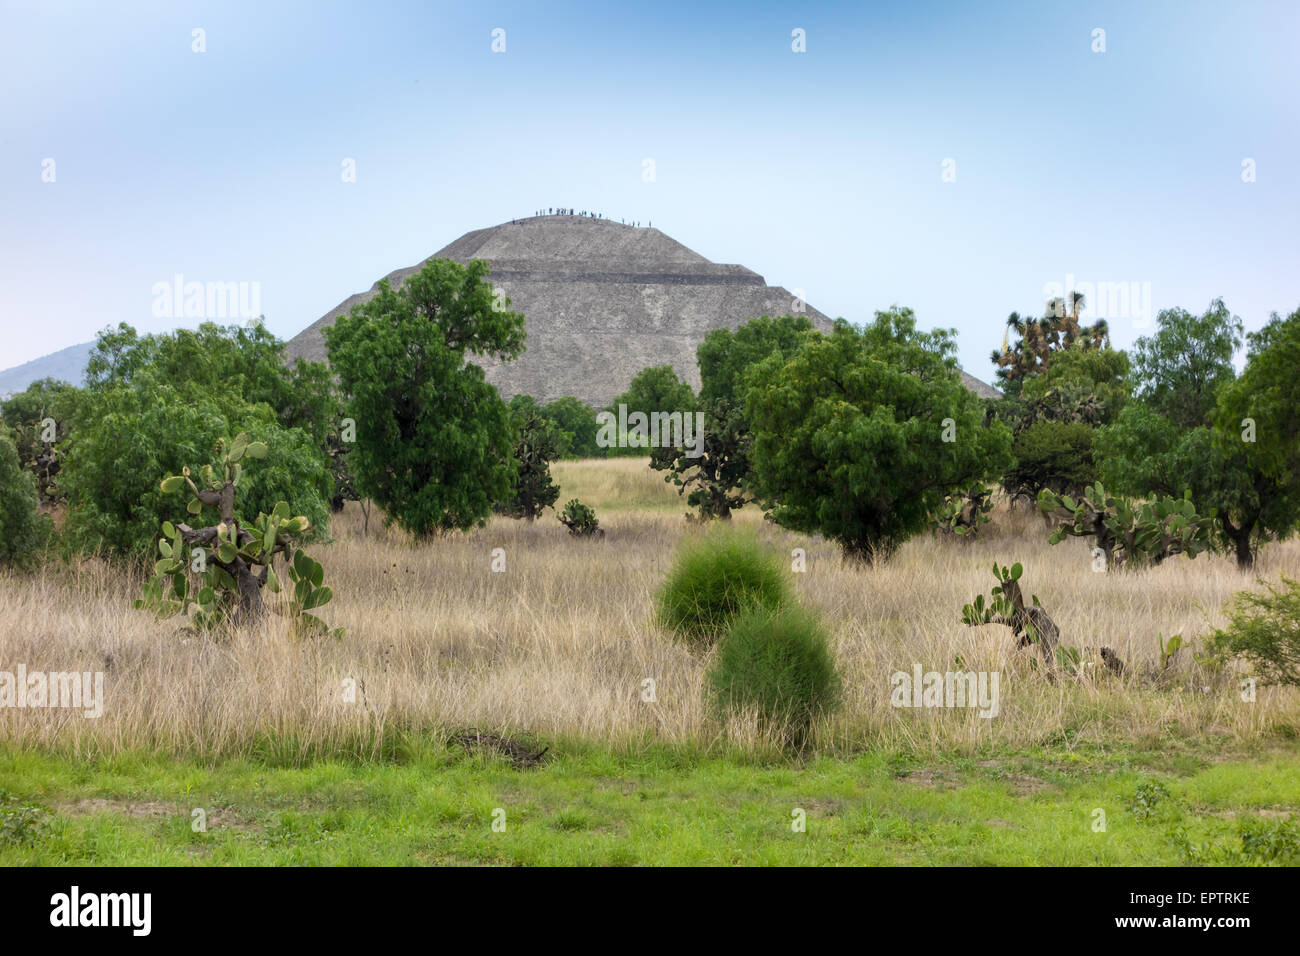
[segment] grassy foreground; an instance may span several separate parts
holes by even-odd
[[[43,753],[5,751],[0,763],[0,865],[123,865],[690,864],[1183,865],[1190,863],[1300,865],[1300,747],[1292,740],[1229,754],[1177,746],[1152,751],[1039,749],[1001,758],[955,758],[938,763],[873,753],[849,759],[818,758],[803,766],[662,750],[628,756],[574,745],[540,768],[518,770],[503,760],[430,745],[403,763],[322,762],[299,768],[276,768],[247,759],[216,765],[123,755],[76,762]],[[206,833],[192,826],[197,808],[206,815]],[[791,826],[799,809],[807,815],[804,833]],[[1106,830],[1093,829],[1103,810]],[[502,810],[504,832],[492,826]]]
[[[495,517],[485,528],[424,545],[349,508],[314,549],[336,594],[323,616],[348,630],[342,641],[289,641],[278,617],[223,640],[208,640],[131,608],[139,581],[99,557],[52,563],[34,574],[0,573],[0,667],[105,672],[104,714],[95,720],[57,710],[0,708],[0,864],[1002,864],[1183,865],[1191,863],[1300,865],[1300,689],[1263,687],[1247,702],[1232,675],[1192,669],[1172,679],[1148,679],[1166,636],[1180,633],[1194,650],[1233,593],[1281,575],[1300,576],[1300,541],[1268,545],[1253,576],[1220,554],[1123,573],[1095,573],[1086,541],[1049,546],[1041,518],[1001,507],[976,542],[921,535],[880,567],[844,566],[832,543],[772,527],[751,507],[736,516],[781,556],[806,550],[807,570],[790,574],[800,602],[825,621],[844,684],[843,707],[819,726],[807,760],[779,754],[751,718],[720,718],[704,704],[708,657],[681,646],[654,621],[654,597],[689,527],[678,495],[642,458],[556,464],[562,495],[593,503],[608,534],[597,543],[572,540],[550,514],[532,525]],[[1101,671],[1050,683],[1002,626],[964,627],[961,604],[990,589],[992,562],[1024,561],[1028,586],[1051,610],[1068,645],[1115,648],[1129,666],[1122,679]],[[965,708],[894,708],[890,674],[916,667],[1000,672],[1001,704],[995,720]],[[505,759],[446,747],[445,733],[473,726],[551,745],[545,766],[518,770]],[[206,817],[206,833],[192,828],[196,809]],[[504,811],[505,831],[493,830],[494,811]]]

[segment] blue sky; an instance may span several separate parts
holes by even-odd
[[[922,325],[958,328],[961,364],[986,381],[1008,312],[1040,310],[1049,282],[1149,283],[1153,310],[1176,305],[1200,311],[1217,295],[1252,328],[1300,305],[1300,55],[1300,3],[1239,3],[539,4],[140,2],[124,4],[0,3],[0,368],[76,343],[121,320],[151,332],[185,323],[153,316],[153,286],[180,273],[189,281],[258,283],[268,326],[285,339],[385,273],[415,263],[465,232],[561,204],[649,222],[714,261],[745,264],[774,284],[803,289],[813,307],[860,322],[894,303],[913,307]],[[1124,347],[1149,328],[1135,311],[1110,318],[1115,344]],[[806,30],[806,53],[791,52],[792,29]],[[505,29],[506,52],[492,53],[492,29]],[[356,160],[356,182],[341,181],[344,159]],[[206,53],[192,52],[194,28],[205,30]],[[1255,160],[1255,182],[1242,182],[1242,160]],[[642,181],[643,159],[655,160],[655,182]],[[1094,29],[1105,29],[1105,53],[1093,52]],[[55,182],[42,182],[43,160],[54,159]],[[943,182],[943,160],[955,161],[956,181]]]

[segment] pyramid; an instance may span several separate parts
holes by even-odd
[[[489,280],[511,300],[511,309],[526,316],[526,350],[517,360],[505,363],[479,358],[487,377],[507,400],[521,392],[544,402],[570,394],[598,408],[608,405],[644,367],[669,363],[694,389],[700,387],[695,349],[710,330],[736,327],[753,318],[802,312],[818,330],[830,331],[832,319],[810,306],[802,305],[788,289],[766,285],[763,277],[740,265],[715,264],[656,229],[573,215],[542,215],[467,233],[431,256],[466,264],[474,258],[489,262]],[[290,358],[326,359],[322,329],[378,293],[378,285],[348,298],[287,343]],[[394,287],[423,266],[423,262],[387,275]],[[963,373],[969,387],[998,392]]]

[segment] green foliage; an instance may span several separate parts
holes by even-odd
[[[558,458],[593,458],[605,456],[605,450],[599,447],[596,440],[598,431],[595,409],[573,396],[561,396],[541,408],[541,414],[554,425],[560,444]]]
[[[1287,537],[1300,525],[1300,425],[1294,412],[1300,399],[1300,382],[1294,372],[1300,357],[1300,310],[1282,320],[1276,314],[1265,328],[1249,336],[1250,346],[1245,372],[1234,381],[1229,360],[1240,326],[1217,302],[1208,315],[1197,321],[1180,310],[1162,313],[1157,345],[1148,345],[1145,366],[1158,379],[1143,401],[1131,403],[1112,426],[1099,430],[1095,447],[1104,481],[1126,496],[1188,495],[1199,513],[1216,515],[1215,530],[1220,544],[1235,550],[1239,567],[1251,567],[1259,541]],[[1194,333],[1205,336],[1205,340],[1188,340]]]
[[[1241,841],[1241,857],[1252,863],[1272,863],[1291,866],[1300,865],[1300,821],[1293,818],[1242,820],[1239,825],[1239,834]]]
[[[567,502],[562,512],[558,515],[558,519],[569,531],[571,535],[579,537],[604,537],[604,532],[599,526],[595,511],[575,498]]]
[[[1146,820],[1155,815],[1160,806],[1170,799],[1170,793],[1164,785],[1157,781],[1151,781],[1139,785],[1136,789],[1128,808],[1130,813],[1137,819]]]
[[[554,482],[550,473],[550,462],[559,455],[560,442],[554,426],[534,410],[521,405],[519,411],[512,412],[518,436],[515,443],[514,460],[517,470],[514,478],[512,495],[497,508],[498,512],[514,518],[525,518],[531,522],[541,515],[546,508],[552,506],[558,497],[559,488]]]
[[[755,365],[773,355],[788,357],[793,355],[812,331],[811,321],[802,316],[785,315],[774,318],[764,316],[753,319],[734,330],[718,329],[708,333],[697,349],[697,359],[701,377],[700,399],[705,402],[722,401],[738,406],[743,405],[747,387],[747,376]]]
[[[1135,346],[1134,361],[1139,398],[1152,410],[1168,418],[1182,429],[1208,425],[1213,414],[1219,389],[1235,378],[1231,360],[1242,340],[1243,325],[1240,319],[1230,313],[1221,299],[1215,299],[1203,315],[1195,316],[1181,308],[1162,310],[1157,317],[1157,330],[1154,336],[1139,338]]]
[[[121,322],[116,330],[101,331],[87,364],[86,383],[91,392],[125,385],[146,391],[161,381],[196,393],[231,392],[248,404],[268,404],[284,428],[301,428],[322,445],[329,430],[336,425],[337,401],[329,368],[325,363],[296,360],[292,367],[285,360],[285,343],[266,330],[260,320],[251,324],[223,326],[207,321],[194,330],[181,329],[165,334],[139,336],[131,326]]]
[[[493,287],[486,279],[488,265],[478,259],[465,266],[449,260],[432,260],[395,290],[381,281],[378,294],[324,331],[330,359],[348,399],[347,412],[357,423],[357,440],[349,458],[358,489],[384,507],[387,519],[420,537],[484,524],[495,503],[508,497],[513,469],[509,412],[495,388],[486,382],[482,368],[467,359],[471,354],[509,360],[523,352],[525,333],[523,315],[495,307]]]
[[[143,556],[152,551],[157,529],[173,512],[153,475],[179,473],[185,466],[220,465],[219,442],[227,434],[245,432],[271,449],[269,459],[241,485],[238,517],[271,511],[279,500],[292,500],[317,529],[327,526],[330,482],[326,457],[303,429],[284,429],[268,405],[248,405],[230,392],[207,397],[163,384],[145,390],[119,385],[88,393],[73,430],[74,440],[60,481],[70,500],[66,532],[75,543],[90,548],[101,546],[117,553]]]
[[[0,844],[13,844],[30,845],[45,834],[51,814],[49,810],[43,806],[22,801],[8,791],[0,789]]]
[[[1010,582],[1018,582],[1023,573],[1023,566],[1018,561],[1009,567],[999,565],[995,562],[993,566],[993,573],[999,584],[991,590],[992,600],[986,604],[983,594],[978,596],[973,602],[962,606],[962,623],[968,626],[976,626],[991,623],[998,623],[1000,618],[1011,618],[1017,609],[1008,593]],[[1034,605],[1040,606],[1036,595],[1031,597]]]
[[[789,360],[775,354],[757,365],[747,376],[746,414],[753,427],[753,482],[771,518],[787,528],[822,534],[840,544],[847,559],[862,560],[888,556],[900,543],[923,530],[947,494],[969,487],[972,482],[1000,476],[1010,462],[1011,432],[999,421],[985,428],[980,401],[962,384],[956,369],[952,331],[919,332],[910,309],[878,313],[876,321],[861,332],[840,319],[829,336],[812,332]]]
[[[773,355],[790,358],[813,328],[806,318],[787,315],[774,318],[765,316],[749,321],[735,330],[719,329],[709,333],[696,351],[702,384],[697,408],[704,416],[704,429],[698,457],[687,454],[687,449],[661,449],[652,454],[651,467],[670,472],[664,478],[678,487],[700,519],[725,518],[748,501],[745,485],[750,473],[751,429],[744,411],[746,377],[755,364]]]
[[[1300,582],[1283,577],[1281,586],[1269,584],[1263,593],[1244,591],[1235,595],[1226,608],[1229,619],[1227,626],[1214,632],[1208,643],[1211,654],[1221,660],[1242,657],[1248,661],[1262,683],[1300,687]]]
[[[1086,306],[1084,295],[1076,292],[1063,299],[1053,299],[1048,302],[1041,318],[1027,318],[1013,312],[1006,321],[1008,338],[1013,331],[1017,336],[1016,342],[1009,344],[1005,338],[1002,349],[993,351],[991,358],[998,367],[997,376],[1005,394],[1011,397],[1018,395],[1024,383],[1032,377],[1047,372],[1063,354],[1076,350],[1103,350],[1109,347],[1109,334],[1106,322],[1100,319],[1091,326],[1081,326],[1079,316]]]
[[[842,686],[826,633],[814,614],[795,605],[750,606],[736,615],[722,640],[708,677],[714,701],[719,710],[741,711],[753,707],[765,728],[783,733],[788,741],[800,747],[807,739],[813,722],[839,705]]]
[[[995,561],[992,571],[999,584],[991,591],[991,601],[986,602],[983,595],[977,596],[974,601],[962,607],[962,622],[968,626],[977,626],[991,623],[1009,626],[1017,639],[1017,646],[1023,648],[1037,643],[1050,677],[1054,676],[1054,667],[1064,664],[1068,673],[1077,673],[1078,654],[1071,649],[1059,647],[1059,628],[1046,612],[1036,595],[1031,595],[1031,605],[1026,605],[1019,581],[1023,573],[1023,566],[1018,562],[1009,567],[998,565]]]
[[[49,536],[51,519],[38,513],[38,497],[34,475],[20,467],[18,452],[4,429],[0,428],[0,563],[28,567],[36,562]]]
[[[47,378],[32,383],[27,389],[0,402],[0,422],[11,430],[21,467],[35,476],[39,501],[43,507],[52,507],[64,501],[57,483],[57,477],[61,469],[62,450],[60,446],[68,437],[69,422],[77,400],[77,389],[63,382]]]
[[[232,440],[220,439],[217,446],[219,470],[206,464],[196,473],[202,484],[196,484],[188,467],[160,481],[159,491],[166,496],[188,489],[191,495],[186,511],[193,517],[215,509],[217,524],[196,530],[183,523],[162,522],[153,577],[147,581],[135,608],[151,610],[160,621],[187,613],[195,605],[194,623],[201,629],[211,630],[256,619],[262,611],[260,589],[266,584],[274,594],[281,590],[273,565],[276,554],[283,554],[289,562],[288,574],[295,588],[288,603],[288,614],[295,634],[327,632],[327,626],[308,612],[330,601],[333,592],[323,584],[323,567],[301,550],[296,550],[297,541],[312,527],[306,515],[291,517],[288,504],[282,501],[250,523],[235,518],[235,493],[240,484],[246,461],[265,460],[271,450],[265,443],[252,441],[245,432]],[[198,577],[199,587],[191,589],[191,573]]]
[[[1136,503],[1108,495],[1099,481],[1077,499],[1045,489],[1039,495],[1038,508],[1057,522],[1048,540],[1055,546],[1068,536],[1094,537],[1106,557],[1107,566],[1156,565],[1172,555],[1183,553],[1193,557],[1211,548],[1211,520],[1197,515],[1191,500],[1167,496],[1154,501]]]
[[[1009,494],[1035,499],[1044,488],[1060,494],[1078,495],[1097,479],[1092,448],[1095,434],[1093,426],[1080,422],[1065,422],[1045,420],[1032,424],[1016,434],[1013,445],[1014,464],[1003,477],[1003,484]]]
[[[1166,641],[1161,632],[1158,636],[1160,651],[1160,665],[1162,669],[1168,666],[1176,653],[1184,647],[1184,645],[1181,635],[1173,635]]]
[[[977,536],[980,527],[989,523],[993,504],[992,500],[993,490],[980,483],[976,483],[963,492],[954,493],[946,496],[935,515],[937,526],[943,532],[971,538]]]
[[[597,438],[608,457],[639,457],[646,454],[664,453],[668,450],[650,449],[650,416],[658,412],[669,415],[678,412],[684,416],[695,409],[695,394],[687,383],[681,380],[672,365],[651,365],[634,374],[626,392],[617,396],[603,412],[614,417],[610,426],[605,424]],[[612,434],[617,428],[620,406],[627,406],[628,432],[623,434]],[[638,414],[645,416],[647,424],[641,425],[629,419]]]
[[[752,533],[718,527],[700,536],[689,536],[680,547],[672,568],[656,597],[660,622],[686,643],[700,650],[711,645],[727,630],[735,616],[753,605],[775,609],[790,600],[791,589],[780,561],[760,543]]]

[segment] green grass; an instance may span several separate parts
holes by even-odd
[[[805,765],[669,752],[624,754],[561,744],[553,761],[539,769],[515,770],[507,762],[430,747],[401,763],[323,762],[300,768],[279,768],[246,761],[207,765],[154,756],[78,759],[51,753],[0,751],[0,865],[114,865],[693,864],[1184,865],[1190,862],[1300,864],[1292,814],[1300,810],[1300,750],[1293,742],[1251,752],[1214,754],[1188,747],[1149,752],[1054,749],[929,764],[913,763],[906,755],[867,753],[852,759],[822,758]],[[207,813],[207,833],[190,828],[195,807]],[[806,811],[806,833],[791,830],[794,809]],[[1106,811],[1106,832],[1093,832],[1094,809]],[[505,810],[505,832],[492,830],[493,812]]]

